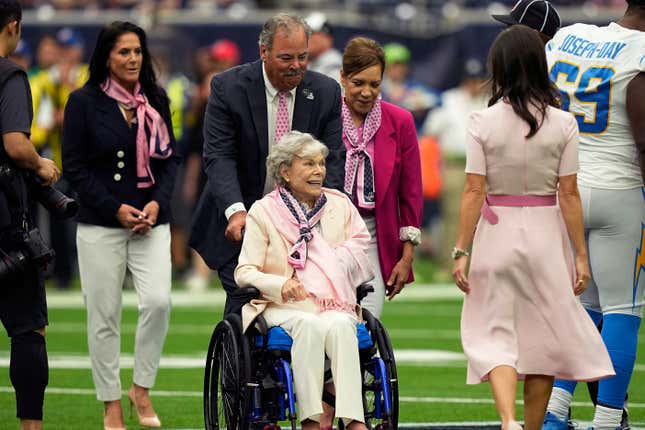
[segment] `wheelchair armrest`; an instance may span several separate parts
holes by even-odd
[[[374,289],[372,285],[368,284],[362,284],[357,287],[356,292],[357,303],[360,304],[361,300],[366,297],[368,293],[373,292],[374,292]]]
[[[246,302],[250,302],[251,300],[260,298],[261,294],[259,290],[255,287],[244,287],[242,288],[238,288],[230,294],[232,299],[241,300],[246,300]]]
[[[261,298],[261,293],[257,288],[253,287],[245,287],[243,288],[239,288],[229,294],[229,298],[231,310],[231,313],[241,314],[241,310],[243,306],[251,301],[251,300]]]

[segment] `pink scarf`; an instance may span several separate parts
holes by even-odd
[[[373,278],[366,252],[369,241],[369,235],[363,223],[364,235],[360,235],[362,225],[354,224],[362,221],[357,213],[351,224],[352,232],[360,232],[334,248],[330,245],[315,227],[321,220],[327,201],[324,188],[313,209],[306,213],[290,192],[280,186],[256,203],[261,204],[279,233],[293,246],[289,249],[288,264],[294,268],[298,279],[302,282],[321,311],[330,310],[340,310],[356,316],[356,286]]]
[[[348,149],[346,158],[344,191],[354,199],[355,195],[358,206],[365,209],[375,209],[375,193],[373,161],[365,146],[373,139],[380,127],[382,114],[380,100],[377,99],[367,115],[362,128],[362,133],[356,128],[350,111],[345,102],[342,103],[343,132],[343,139]]]
[[[172,154],[169,132],[165,122],[159,113],[149,103],[138,82],[135,87],[134,94],[130,93],[114,80],[108,77],[101,87],[104,93],[128,109],[136,109],[136,117],[138,126],[136,140],[137,182],[137,188],[147,188],[152,186],[155,182],[150,165],[150,158],[165,159]],[[146,125],[150,133],[148,140],[145,129]]]

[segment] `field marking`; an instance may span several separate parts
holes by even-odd
[[[450,397],[431,397],[409,396],[401,396],[398,401],[406,403],[436,403],[459,404],[494,404],[493,398],[472,398]],[[90,395],[94,396],[96,393],[94,389],[66,388],[60,387],[47,387],[46,394],[67,395]],[[203,391],[181,391],[159,390],[151,390],[151,395],[155,397],[186,397],[193,398],[197,397],[201,398],[203,395]],[[592,402],[577,402],[572,402],[572,406],[579,407],[586,407],[593,408]],[[629,408],[640,409],[645,409],[645,403],[639,403],[629,402]],[[0,393],[13,393],[13,387],[7,386],[0,386]],[[122,395],[127,396],[127,390],[122,390]],[[521,398],[516,401],[521,404]]]
[[[442,350],[395,349],[395,359],[399,366],[426,367],[465,368],[466,360],[464,353]],[[91,363],[88,355],[84,353],[48,353],[49,367],[53,369],[91,369]],[[168,354],[161,357],[160,367],[167,369],[200,369],[204,367],[205,361],[205,351],[190,355],[178,355]],[[130,369],[134,367],[134,356],[130,354],[120,354],[120,367]],[[9,351],[0,349],[0,368],[9,368]],[[636,364],[633,372],[645,372],[645,364]]]
[[[423,300],[459,300],[463,298],[463,294],[453,284],[413,284],[406,287],[403,293],[397,296],[396,302],[411,302]],[[192,292],[185,290],[171,291],[172,306],[180,308],[186,307],[223,306],[226,298],[225,292],[219,288],[203,292]],[[72,291],[63,291],[47,290],[47,301],[49,309],[85,308],[82,291],[78,290]],[[138,303],[136,292],[131,290],[126,290],[123,294],[123,299],[122,303],[124,307],[136,307]]]
[[[451,362],[456,361],[462,362],[466,359],[462,353],[438,350],[395,350],[395,358],[399,364],[404,364],[406,363],[413,364]],[[49,369],[91,369],[91,364],[89,356],[82,354],[64,354],[48,353]],[[161,359],[160,367],[167,369],[179,369],[204,368],[205,362],[205,354],[189,356],[183,355],[164,355]],[[120,367],[131,369],[134,365],[134,356],[131,354],[121,354],[120,359]],[[0,351],[0,368],[9,366],[9,351]]]
[[[460,331],[457,329],[429,329],[407,328],[391,328],[387,330],[391,339],[409,339],[418,340],[427,339],[456,340],[460,339]],[[173,322],[169,328],[169,334],[194,335],[210,335],[214,329],[216,322],[199,324],[189,323],[177,323]],[[53,321],[48,325],[48,330],[54,333],[78,333],[85,334],[87,331],[87,326],[85,322],[57,322]],[[121,323],[120,328],[120,334],[136,334],[137,323]]]

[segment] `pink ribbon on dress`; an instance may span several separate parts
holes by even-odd
[[[152,186],[155,182],[149,162],[151,158],[167,159],[172,153],[169,131],[163,119],[157,110],[149,104],[148,99],[142,91],[139,81],[135,84],[134,94],[130,93],[114,80],[108,77],[101,87],[104,93],[128,109],[136,109],[137,124],[136,149],[137,175],[137,188],[147,188]],[[145,129],[146,125],[150,133],[148,140]]]
[[[491,208],[491,206],[522,207],[556,206],[557,200],[555,195],[547,195],[543,196],[533,195],[487,195],[483,203],[481,210],[482,215],[490,224],[495,225],[499,222],[499,217]]]

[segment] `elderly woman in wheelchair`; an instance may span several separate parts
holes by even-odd
[[[324,188],[326,147],[307,134],[291,132],[272,148],[267,161],[268,172],[276,185],[275,190],[254,204],[247,215],[246,230],[235,278],[239,288],[231,296],[234,310],[215,326],[209,345],[204,376],[204,416],[206,430],[279,430],[278,423],[289,420],[293,430],[301,420],[303,429],[318,429],[321,421],[330,423],[329,407],[324,414],[321,400],[334,407],[340,430],[348,426],[353,430],[396,430],[398,423],[398,384],[392,348],[387,333],[380,322],[363,308],[360,323],[358,302],[368,291],[363,283],[371,279],[372,275],[365,251],[369,241],[369,234],[359,214],[344,194]],[[335,396],[323,390],[324,381],[332,377],[335,385]],[[331,363],[331,376],[324,371],[326,355]]]
[[[365,430],[360,363],[357,336],[357,312],[356,287],[373,278],[366,252],[370,237],[361,217],[348,198],[340,192],[322,187],[325,176],[325,159],[329,149],[308,134],[293,131],[284,136],[271,150],[267,160],[268,175],[275,181],[276,189],[252,206],[247,217],[246,230],[235,278],[239,287],[254,286],[260,291],[261,297],[246,305],[242,311],[244,329],[260,312],[268,326],[281,326],[292,337],[291,362],[298,414],[303,430],[317,429],[323,412],[321,398],[324,381],[325,354],[329,358],[336,391],[336,414],[350,430]]]

